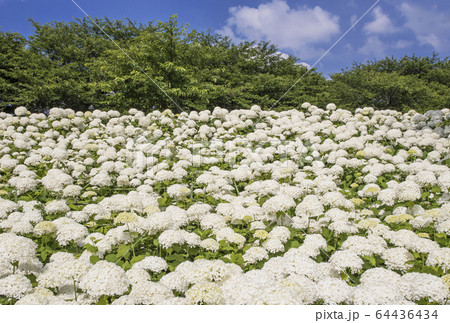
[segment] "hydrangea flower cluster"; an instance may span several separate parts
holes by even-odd
[[[329,104],[324,110],[305,102],[299,109],[278,112],[264,111],[259,107],[230,111],[217,107],[210,111],[175,114],[169,110],[146,113],[132,108],[126,115],[113,110],[78,112],[69,109],[51,108],[48,114],[30,112],[24,107],[17,108],[14,115],[0,112],[0,304],[407,304],[445,304],[449,298],[450,242],[450,159],[450,110],[429,111],[423,115],[415,112],[377,111],[368,107],[351,112]]]

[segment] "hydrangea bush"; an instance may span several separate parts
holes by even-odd
[[[415,112],[375,111],[371,108],[361,108],[352,113],[330,104],[324,110],[305,102],[300,109],[280,112],[264,111],[255,105],[250,109],[229,111],[217,107],[212,111],[173,114],[170,110],[145,114],[133,108],[126,115],[115,111],[78,112],[53,107],[48,114],[30,114],[25,107],[16,108],[15,115],[0,113],[0,303],[9,304],[446,304],[450,294],[450,209],[449,110],[429,111],[424,116]]]

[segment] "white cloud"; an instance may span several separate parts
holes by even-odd
[[[274,54],[276,55],[283,59],[288,59],[290,56],[288,54],[278,51]]]
[[[339,17],[328,12],[317,6],[313,8],[309,8],[305,6],[297,9],[289,7],[285,0],[272,0],[272,2],[261,4],[255,8],[245,6],[233,7],[229,9],[230,16],[225,26],[217,32],[230,37],[238,41],[243,39],[251,41],[256,40],[270,41],[281,48],[291,50],[297,55],[304,59],[312,58],[323,53],[317,46],[330,41],[331,37],[339,32]]]
[[[309,64],[305,62],[300,62],[295,64],[300,65],[306,67],[308,70],[312,68],[311,67],[310,64]]]
[[[361,54],[371,57],[384,57],[385,53],[388,48],[388,46],[380,40],[378,36],[369,36],[366,41],[366,42],[363,47],[359,48],[358,51]]]
[[[413,42],[412,41],[404,40],[399,40],[394,44],[394,48],[401,49],[402,49],[412,46]]]
[[[402,3],[400,7],[401,10],[406,19],[405,27],[411,29],[415,34],[416,38],[421,45],[429,44],[436,50],[442,51],[450,49],[450,42],[448,36],[448,32],[450,29],[450,19],[448,13],[441,12],[435,7],[419,7],[419,6],[406,3]]]
[[[363,28],[364,31],[369,34],[382,34],[393,33],[399,30],[395,27],[390,19],[387,15],[382,12],[381,7],[376,7],[373,12],[374,18],[374,20],[370,22],[365,24]]]

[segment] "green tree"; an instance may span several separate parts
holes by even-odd
[[[299,107],[305,100],[321,107],[332,101],[343,107],[351,109],[361,106],[370,106],[400,110],[415,109],[420,111],[446,107],[449,100],[450,66],[448,59],[440,59],[435,53],[430,57],[418,57],[388,58],[363,64],[355,62],[351,68],[332,75],[330,82],[314,69],[308,71],[296,57],[282,57],[276,46],[267,42],[243,42],[235,45],[229,38],[209,32],[198,32],[178,23],[176,15],[165,22],[138,24],[130,20],[111,20],[107,18],[79,19],[72,22],[55,22],[40,24],[31,20],[35,32],[28,39],[18,34],[0,32],[0,108],[25,105],[32,109],[43,110],[56,106],[84,110],[92,106],[99,109],[114,109],[125,111],[133,107],[145,110],[170,108],[178,111],[178,105],[185,110],[203,110],[221,106],[229,109],[244,108],[257,104],[267,109],[272,108],[279,110]],[[286,93],[296,81],[296,86]]]
[[[441,109],[446,107],[449,99],[449,85],[450,65],[448,59],[440,60],[436,53],[431,57],[406,56],[400,59],[388,58],[378,61],[370,61],[365,64],[355,63],[351,69],[344,70],[340,73],[333,74],[329,85],[330,99],[335,102],[350,109],[365,106],[371,106],[381,109],[392,109],[400,111],[406,111],[412,109],[423,112],[429,109]]]

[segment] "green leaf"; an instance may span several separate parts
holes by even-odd
[[[232,262],[236,264],[241,265],[245,264],[244,263],[244,260],[241,254],[232,253],[230,256],[231,263]]]
[[[96,253],[98,250],[98,248],[97,247],[90,244],[85,244],[84,247],[86,250],[92,253]]]
[[[130,261],[130,264],[133,265],[138,262],[143,260],[145,257],[145,255],[141,255],[133,257]]]
[[[116,254],[118,258],[120,258],[125,255],[129,252],[131,248],[127,245],[119,245],[118,249]]]
[[[99,256],[95,255],[91,255],[90,258],[90,262],[95,265],[100,259]]]
[[[108,255],[104,258],[107,262],[108,261],[114,263],[118,260],[117,256],[113,254],[110,254]]]
[[[217,203],[216,199],[215,199],[211,196],[207,195],[209,196],[206,196],[207,201],[211,204],[214,205],[218,204]]]
[[[163,197],[159,198],[158,199],[158,203],[160,207],[164,207],[165,206],[167,202],[167,198]]]
[[[430,191],[433,193],[440,193],[441,191],[440,187],[436,185],[432,187]]]
[[[364,256],[363,259],[368,261],[371,265],[375,267],[376,265],[376,261],[374,257],[372,256]]]
[[[200,249],[198,248],[189,248],[188,252],[189,256],[195,256],[199,253]]]
[[[44,250],[40,252],[40,256],[43,261],[45,261],[47,257],[48,254],[46,250]]]
[[[97,305],[107,305],[109,304],[108,300],[108,296],[106,295],[102,295],[99,300],[96,304]]]
[[[72,203],[69,203],[68,205],[71,210],[75,210],[75,211],[79,208],[77,206]]]
[[[231,263],[231,260],[227,257],[223,257],[220,259],[226,263]]]
[[[262,261],[258,263],[257,262],[256,267],[258,269],[262,269],[264,266],[265,262],[263,261]]]
[[[166,258],[167,261],[171,261],[180,262],[184,261],[185,259],[184,255],[178,254],[171,254],[173,255],[168,255]]]
[[[175,245],[172,246],[174,252],[176,253],[180,253],[184,252],[184,249],[180,246],[175,244]]]
[[[130,264],[131,263],[127,261],[122,264],[121,263],[121,267],[126,271],[128,270],[133,266]]]
[[[322,233],[323,237],[327,240],[329,240],[333,235],[332,231],[327,228],[324,228],[322,231]]]

